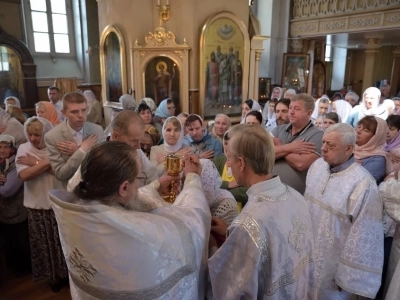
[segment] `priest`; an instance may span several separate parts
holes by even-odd
[[[185,185],[173,205],[167,205],[157,193],[159,181],[138,189],[135,180],[140,171],[137,153],[126,143],[111,141],[99,145],[92,149],[85,158],[81,166],[81,180],[72,193],[58,190],[50,190],[50,197],[54,204],[54,210],[58,223],[63,250],[69,270],[72,299],[204,299],[205,260],[211,217],[207,201],[203,193],[200,177],[201,167],[198,158],[194,156],[185,158]],[[146,189],[142,194],[139,189]]]

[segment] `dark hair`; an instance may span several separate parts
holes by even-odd
[[[358,126],[362,125],[362,126],[375,134],[377,129],[378,123],[375,118],[374,116],[366,116],[360,120],[357,125]]]
[[[399,131],[400,129],[400,115],[390,115],[386,120],[388,127],[394,127],[398,129]]]
[[[273,98],[269,100],[270,105],[271,103],[275,103],[275,105],[278,101],[278,99],[277,98]]]
[[[146,103],[143,103],[139,104],[139,105],[137,109],[137,113],[139,113],[139,114],[143,111],[149,110],[151,114],[151,110],[150,108]]]
[[[55,86],[51,86],[47,89],[50,90],[57,90],[55,91],[60,92],[59,88],[58,88]]]
[[[286,98],[281,98],[276,104],[275,102],[275,106],[274,111],[276,111],[276,109],[277,105],[281,103],[285,105],[289,109],[290,104],[291,100]]]
[[[245,103],[250,107],[248,108],[252,109],[253,103],[254,100],[250,99],[247,100],[243,103]]]
[[[196,121],[199,121],[202,127],[203,125],[203,123],[201,119],[198,115],[194,114],[192,114],[188,116],[185,122],[185,127],[189,127],[190,125]]]
[[[335,112],[330,112],[326,114],[324,118],[327,119],[329,119],[335,122],[336,123],[340,123],[340,119],[338,114]]]
[[[246,119],[247,119],[248,116],[255,116],[258,121],[259,121],[262,126],[263,124],[263,118],[262,114],[258,111],[252,111],[254,110],[250,111],[246,114],[245,120]]]
[[[112,200],[107,198],[111,197],[117,193],[120,185],[125,181],[133,182],[137,176],[139,171],[139,167],[136,158],[137,152],[132,150],[128,144],[117,141],[108,141],[93,147],[84,159],[81,165],[81,174],[82,178],[80,183],[74,188],[73,192],[77,198],[85,200],[101,200],[109,205]]]

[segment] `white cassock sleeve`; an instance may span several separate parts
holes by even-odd
[[[400,223],[400,183],[394,177],[380,184],[379,188],[384,204],[385,209],[388,215],[394,220],[398,223]]]
[[[239,225],[234,225],[229,228],[229,235],[226,240],[208,261],[208,264],[213,297],[215,299],[257,299],[258,289],[259,267],[262,266],[260,252],[257,246],[249,234],[243,226]]]
[[[358,197],[357,204],[349,213],[354,218],[347,221],[352,223],[350,231],[342,250],[335,278],[336,284],[346,291],[369,298],[374,298],[380,287],[384,255],[383,244],[384,235],[382,221],[382,201],[377,188],[372,188],[372,184],[364,186],[363,191],[357,191],[350,197]]]

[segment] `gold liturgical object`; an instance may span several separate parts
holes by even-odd
[[[178,176],[183,169],[182,158],[182,156],[174,155],[175,154],[171,154],[166,156],[165,165],[165,169],[169,176]],[[174,203],[176,196],[175,188],[176,182],[172,180],[171,184],[170,191],[169,195],[164,197],[164,198],[167,202]]]

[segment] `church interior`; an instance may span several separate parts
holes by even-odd
[[[220,113],[228,115],[232,124],[241,122],[242,103],[251,98],[263,105],[269,101],[274,88],[279,86],[283,92],[293,88],[297,93],[306,93],[317,99],[324,95],[331,97],[344,89],[360,95],[369,87],[390,86],[390,97],[400,96],[400,2],[396,0],[205,0],[0,0],[0,100],[2,105],[7,94],[19,98],[22,111],[28,116],[35,115],[35,103],[49,100],[48,87],[55,86],[64,94],[75,91],[92,91],[102,108],[103,121],[100,125],[105,128],[111,123],[114,110],[122,110],[121,95],[130,94],[138,104],[142,98],[152,98],[157,106],[166,98],[172,99],[176,108],[175,115],[182,113],[197,114],[207,121],[213,120]],[[29,278],[15,279],[5,272],[4,261],[0,263],[0,299],[70,299],[69,289],[64,289],[58,294],[52,293],[44,283],[32,283]]]

